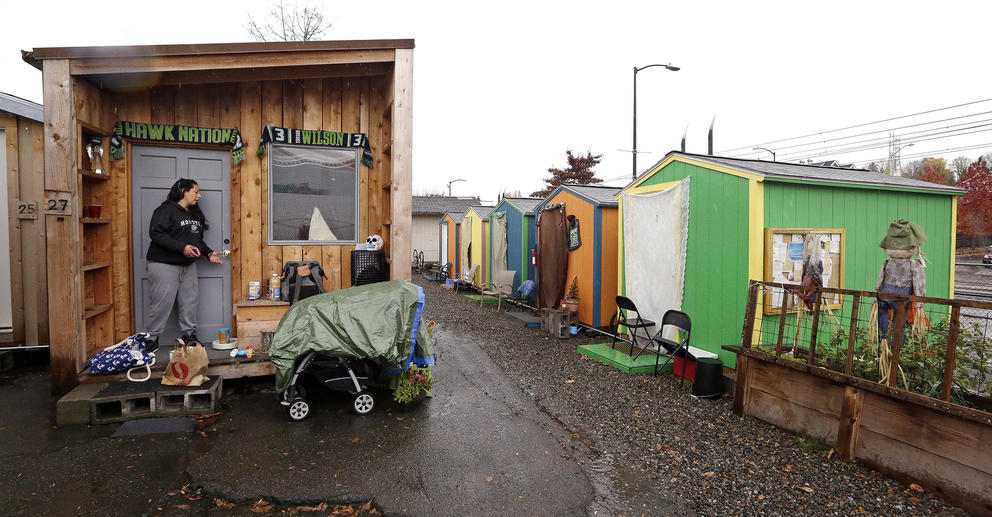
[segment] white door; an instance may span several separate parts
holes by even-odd
[[[0,211],[2,224],[0,224],[0,334],[8,334],[12,332],[12,304],[10,272],[9,220],[10,216],[8,201],[7,176],[6,136],[4,130],[0,128]]]
[[[210,228],[204,233],[204,242],[216,252],[229,248],[230,230],[230,155],[228,151],[133,145],[132,150],[132,208],[135,323],[138,331],[144,330],[144,316],[149,305],[148,284],[145,258],[150,243],[148,234],[152,213],[167,197],[168,192],[177,179],[188,178],[198,182],[202,196],[199,204]],[[197,263],[199,292],[197,337],[206,343],[215,339],[220,328],[230,328],[232,316],[230,260],[225,260],[223,264],[214,264],[202,258]],[[181,334],[174,307],[161,339],[161,344],[170,344]]]
[[[448,262],[448,226],[447,222],[443,222],[440,226],[440,232],[439,249],[440,257],[439,264],[442,266]]]

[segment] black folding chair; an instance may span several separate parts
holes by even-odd
[[[442,265],[438,265],[437,269],[435,272],[435,281],[440,282],[445,282],[449,275],[450,269],[452,266],[452,262],[448,262]]]
[[[616,296],[617,310],[611,318],[611,327],[615,323],[613,339],[611,347],[615,349],[615,344],[618,340],[622,340],[619,334],[619,327],[624,326],[628,328],[631,336],[631,353],[634,353],[634,349],[638,348],[637,353],[632,357],[637,358],[643,350],[639,347],[638,342],[637,329],[644,329],[644,334],[643,339],[650,341],[651,337],[647,329],[655,325],[655,322],[641,317],[635,305],[629,298],[622,296]]]
[[[683,358],[683,374],[680,378],[680,387],[684,376],[685,365],[688,361],[688,347],[691,330],[691,322],[690,318],[686,313],[673,309],[667,311],[663,317],[661,326],[651,339],[651,345],[657,344],[658,348],[658,356],[656,356],[656,363],[654,375],[657,375],[658,368],[662,348],[666,351],[668,357],[662,368],[666,367],[668,363],[678,356]],[[662,336],[666,327],[674,327],[679,329],[679,333],[680,341],[674,341]]]

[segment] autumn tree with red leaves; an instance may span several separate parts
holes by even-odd
[[[544,198],[557,187],[563,184],[587,184],[600,183],[604,180],[595,177],[594,167],[600,163],[602,155],[592,155],[590,150],[585,156],[575,155],[570,149],[566,151],[568,167],[564,169],[552,167],[547,170],[552,176],[544,180],[546,184],[545,189],[531,193],[532,197]]]
[[[967,236],[984,235],[992,234],[992,176],[988,162],[985,157],[981,157],[968,167],[957,186],[967,190],[966,194],[958,198],[957,230],[958,234]]]

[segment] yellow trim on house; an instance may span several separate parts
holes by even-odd
[[[748,180],[749,189],[748,194],[748,274],[749,280],[762,280],[764,271],[764,220],[765,206],[763,182],[761,178],[755,177]],[[755,311],[755,322],[752,339],[754,343],[760,343],[761,328],[763,311]]]
[[[954,197],[950,199],[952,205],[950,231],[950,255],[949,292],[948,298],[953,299],[954,297],[955,274],[956,262],[956,231],[957,205],[958,197]]]
[[[626,295],[624,287],[625,268],[624,259],[624,213],[623,211],[624,199],[622,191],[618,198],[618,247],[618,256],[617,293],[621,295]]]
[[[752,173],[742,171],[724,166],[717,165],[686,157],[673,155],[668,158],[642,175],[639,179],[629,186],[624,189],[625,192],[635,189],[659,170],[665,167],[674,161],[678,161],[684,163],[726,173],[735,176],[745,178],[749,180],[755,180],[759,181],[763,180],[764,176]]]
[[[623,193],[636,194],[643,194],[665,190],[680,183],[683,180],[678,180],[658,184],[654,184],[642,187],[633,187],[628,190],[623,191]]]

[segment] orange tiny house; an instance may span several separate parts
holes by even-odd
[[[176,161],[176,175],[200,180],[209,220],[217,230],[204,236],[211,247],[233,251],[223,276],[199,291],[216,295],[219,303],[201,304],[200,319],[214,317],[222,326],[248,294],[250,281],[263,282],[290,260],[320,260],[328,276],[325,286],[330,291],[351,286],[350,251],[372,233],[383,236],[391,278],[410,279],[413,40],[378,40],[107,47],[38,48],[24,54],[24,60],[43,71],[44,111],[44,200],[56,204],[45,213],[52,385],[59,392],[75,386],[91,354],[141,329],[142,225],[141,207],[165,198],[155,181],[172,182],[175,178],[148,178],[146,172]],[[296,199],[330,194],[319,184],[277,179],[273,150],[303,148],[316,144],[354,151],[350,194],[340,214],[289,213]],[[97,163],[86,155],[85,145],[99,140],[105,174],[96,174]],[[103,205],[100,216],[88,213],[88,205]],[[256,153],[266,133],[270,142]],[[314,227],[325,230],[315,239]]]
[[[620,192],[620,188],[585,185],[564,185],[557,187],[535,210],[535,214],[547,205],[564,204],[566,217],[577,221],[579,241],[580,245],[569,251],[565,289],[576,278],[579,290],[579,301],[578,318],[581,323],[595,327],[607,326],[616,307],[615,299],[617,295],[618,203],[615,196]]]
[[[439,223],[439,245],[440,255],[439,262],[442,266],[446,263],[451,263],[451,267],[448,271],[448,277],[453,279],[458,277],[460,271],[461,259],[460,249],[461,243],[460,239],[461,223],[464,213],[462,212],[446,212]]]

